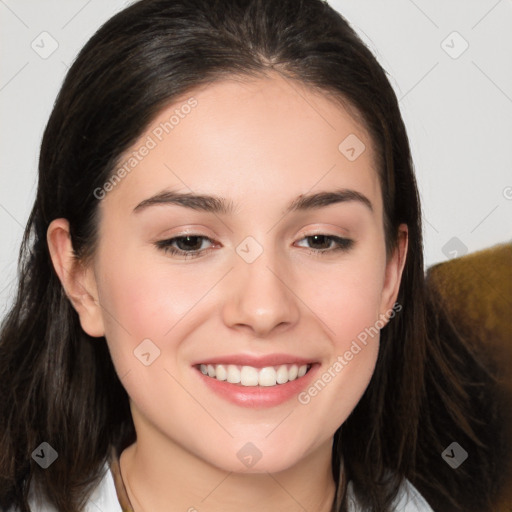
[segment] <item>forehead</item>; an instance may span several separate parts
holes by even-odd
[[[108,201],[133,207],[145,197],[165,188],[198,193],[214,192],[250,202],[251,197],[287,202],[292,195],[342,186],[359,190],[372,197],[378,212],[380,191],[372,142],[364,126],[344,108],[317,90],[276,74],[272,76],[256,79],[238,78],[224,79],[190,91],[161,110],[136,143],[121,158],[116,170],[124,168],[123,177],[107,196]]]

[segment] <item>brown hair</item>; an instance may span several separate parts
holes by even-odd
[[[77,512],[101,477],[101,470],[113,445],[120,450],[136,439],[127,395],[115,372],[105,341],[90,338],[83,330],[51,264],[45,235],[52,219],[68,218],[76,258],[85,259],[95,251],[98,203],[93,191],[104,184],[113,173],[120,156],[134,143],[162,108],[187,91],[227,76],[262,76],[271,69],[353,107],[363,120],[377,149],[379,174],[385,210],[384,221],[388,254],[395,247],[399,223],[408,224],[409,248],[398,299],[404,309],[381,331],[381,347],[374,376],[355,410],[335,434],[332,462],[334,479],[340,482],[333,510],[346,511],[346,482],[352,480],[356,497],[366,510],[387,512],[404,478],[408,478],[437,510],[487,510],[492,492],[494,475],[489,451],[493,434],[490,422],[493,413],[484,392],[491,379],[454,331],[447,340],[428,330],[429,307],[425,297],[420,206],[406,131],[394,93],[382,68],[342,16],[321,0],[141,0],[114,16],[86,44],[67,74],[44,133],[41,147],[37,196],[25,232],[19,260],[19,288],[14,304],[3,322],[0,343],[0,506],[28,510],[27,495],[31,480],[61,512]],[[472,455],[456,472],[441,459],[441,451],[455,440]],[[45,471],[31,459],[31,453],[43,440],[58,448],[59,459]],[[342,457],[345,478],[339,479]]]

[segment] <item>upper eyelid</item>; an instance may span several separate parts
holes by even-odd
[[[317,235],[323,235],[328,236],[348,239],[353,237],[348,233],[343,234],[337,233],[332,233],[330,228],[322,227],[314,227],[309,230],[300,233],[301,239],[307,237]],[[170,236],[163,238],[159,241],[167,241],[189,236],[194,237],[200,237],[208,239],[211,241],[216,241],[215,239],[208,235],[200,233],[199,231],[194,231],[192,227],[192,229]],[[341,229],[344,231],[348,231],[341,228],[335,226],[339,229]]]
[[[351,229],[343,228],[336,223],[317,222],[312,224],[306,229],[302,228],[299,233],[299,236],[306,237],[316,235],[323,235],[341,238],[353,238],[353,234]],[[207,238],[212,241],[217,241],[218,238],[217,233],[213,233],[213,237],[209,235],[201,233],[206,228],[201,225],[185,225],[175,227],[184,231],[161,238],[160,236],[153,238],[153,242],[166,241],[187,236],[191,236]],[[211,229],[207,228],[206,230],[212,233]],[[342,230],[336,234],[335,230]]]

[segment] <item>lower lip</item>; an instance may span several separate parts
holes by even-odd
[[[289,400],[300,393],[309,385],[318,369],[319,364],[312,364],[311,368],[304,376],[288,382],[284,384],[278,384],[274,386],[245,386],[238,384],[234,384],[204,375],[199,369],[195,368],[194,369],[202,380],[210,389],[221,397],[239,406],[250,408],[267,408],[279,405]]]

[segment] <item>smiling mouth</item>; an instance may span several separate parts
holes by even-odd
[[[195,366],[205,376],[221,381],[226,381],[232,384],[249,387],[270,387],[288,383],[301,378],[311,369],[312,365],[308,364],[299,365],[295,364],[285,364],[260,368],[256,368],[251,366],[246,366],[227,364],[201,364]]]

